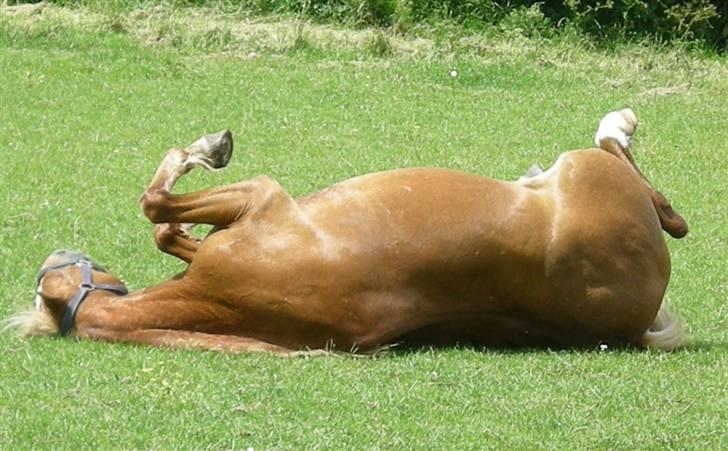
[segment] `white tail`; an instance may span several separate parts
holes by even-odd
[[[670,312],[663,303],[660,308],[656,317],[652,324],[644,334],[642,338],[642,346],[667,351],[671,351],[686,345],[686,334],[679,318]]]

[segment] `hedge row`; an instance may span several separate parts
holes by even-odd
[[[468,28],[478,29],[493,26],[508,30],[515,28],[527,34],[554,34],[565,29],[575,30],[605,42],[617,39],[651,39],[661,42],[687,41],[704,43],[720,51],[725,51],[728,40],[728,0],[560,0],[544,1],[522,0],[167,0],[162,2],[181,6],[194,5],[215,5],[226,8],[244,9],[256,14],[297,14],[316,20],[360,25],[395,26],[405,30],[419,23],[434,23],[444,20],[454,21]],[[121,4],[127,6],[149,4],[150,0],[106,0],[107,3]],[[104,0],[55,0],[56,4],[98,3]]]

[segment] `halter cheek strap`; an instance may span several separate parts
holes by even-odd
[[[78,267],[81,273],[81,281],[77,290],[67,304],[61,325],[60,332],[60,336],[66,336],[73,327],[76,314],[79,307],[89,293],[97,290],[101,290],[113,292],[122,295],[128,294],[126,287],[120,284],[94,284],[92,280],[92,270],[95,269],[103,271],[100,267],[95,267],[88,259],[80,259],[76,261],[66,262],[44,268],[40,271],[36,277],[36,285],[37,287],[41,280],[49,271],[60,269],[69,266],[74,265]]]

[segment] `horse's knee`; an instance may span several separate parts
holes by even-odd
[[[156,224],[154,232],[154,238],[157,246],[160,250],[164,251],[170,248],[173,244],[176,238],[176,232],[172,229],[172,225],[168,223],[163,224]]]
[[[144,214],[151,222],[156,224],[169,222],[165,217],[168,210],[169,198],[169,193],[159,190],[155,190],[153,191],[147,191],[140,197],[140,205]]]

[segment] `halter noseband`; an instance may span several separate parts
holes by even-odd
[[[60,336],[65,336],[69,333],[73,326],[76,313],[80,305],[89,293],[98,290],[110,291],[122,295],[127,295],[128,291],[125,286],[118,284],[94,284],[92,281],[92,268],[104,272],[103,268],[94,265],[88,259],[80,258],[78,260],[56,264],[42,269],[36,276],[36,286],[38,287],[42,279],[48,272],[74,265],[78,267],[81,273],[81,282],[76,291],[67,305],[61,325],[60,332]]]

